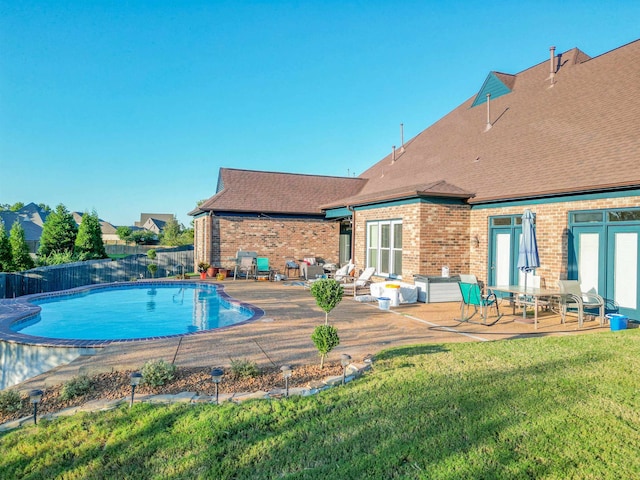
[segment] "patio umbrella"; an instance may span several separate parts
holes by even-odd
[[[528,208],[523,212],[522,221],[522,235],[519,247],[519,251],[517,268],[525,274],[525,292],[527,287],[527,279],[528,273],[534,270],[540,266],[536,235],[533,214]],[[526,316],[526,308],[523,312],[523,316]]]

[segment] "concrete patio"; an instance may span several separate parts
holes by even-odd
[[[261,366],[290,364],[294,365],[311,364],[319,361],[318,354],[310,338],[314,328],[324,322],[325,314],[316,304],[310,292],[295,282],[235,281],[229,279],[222,282],[227,293],[238,300],[250,303],[263,309],[266,315],[256,321],[234,327],[188,336],[149,341],[115,343],[103,348],[95,349],[94,355],[80,357],[72,362],[26,381],[19,385],[21,391],[62,383],[79,374],[93,375],[102,372],[139,369],[148,360],[164,359],[179,366],[229,366],[232,359],[249,359]],[[458,303],[416,304],[402,305],[387,311],[379,309],[377,303],[360,303],[345,295],[343,300],[329,315],[330,321],[338,330],[342,343],[329,354],[329,361],[336,361],[342,353],[349,353],[356,362],[389,347],[414,344],[491,341],[550,335],[582,334],[608,330],[608,326],[601,327],[598,321],[588,321],[579,329],[576,317],[569,317],[566,325],[561,323],[560,316],[551,312],[543,312],[539,315],[537,331],[531,323],[523,323],[521,314],[513,316],[507,302],[501,308],[506,314],[493,326],[456,321],[460,313]]]

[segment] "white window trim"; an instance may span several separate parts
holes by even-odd
[[[377,256],[376,261],[376,274],[383,276],[393,276],[400,279],[402,278],[401,271],[395,274],[382,270],[381,260],[382,242],[382,225],[389,225],[390,244],[389,247],[383,249],[389,251],[389,261],[391,265],[391,271],[395,270],[395,253],[399,251],[402,256],[402,244],[399,248],[395,245],[394,226],[397,225],[402,225],[403,222],[400,218],[395,220],[384,220],[366,221],[366,265],[371,267],[371,237],[369,233],[371,225],[377,225],[377,236],[378,234],[376,253]],[[383,267],[386,270],[387,266]]]

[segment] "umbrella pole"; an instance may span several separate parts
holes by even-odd
[[[523,319],[526,319],[527,306],[526,301],[527,300],[526,297],[527,281],[527,277],[528,275],[526,271],[523,273],[525,274],[524,291],[525,291],[523,307]]]

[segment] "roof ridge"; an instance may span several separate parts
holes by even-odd
[[[247,169],[231,168],[225,167],[221,167],[219,171],[227,171],[244,172],[262,174],[282,175],[301,176],[311,177],[328,178],[349,179],[362,180],[361,178],[348,176],[330,175],[315,174],[299,173],[286,172],[270,171]]]

